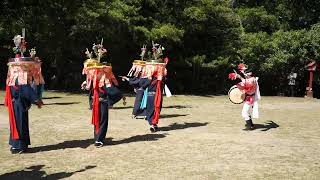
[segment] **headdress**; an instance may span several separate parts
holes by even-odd
[[[242,63],[241,62],[238,66],[238,70],[241,71],[243,71],[247,69],[246,65]]]
[[[248,69],[247,65],[246,65],[242,63],[241,62],[238,66],[238,70],[240,71],[242,75],[247,76],[251,76],[252,74],[252,70],[250,69]]]
[[[92,83],[93,87],[93,88],[105,86],[109,87],[113,84],[118,85],[118,83],[112,71],[112,68],[111,63],[104,62],[100,62],[101,58],[105,55],[107,51],[103,46],[103,40],[102,38],[101,44],[96,45],[94,43],[92,48],[94,52],[95,57],[93,57],[93,53],[91,52],[87,49],[85,53],[89,59],[87,59],[84,63],[84,67],[82,73],[86,75],[86,81],[87,83],[85,88],[89,90]]]
[[[127,76],[132,77],[132,76],[139,77],[140,77],[140,76],[144,69],[146,62],[144,58],[147,50],[146,45],[143,45],[142,49],[141,47],[141,52],[140,54],[141,60],[134,60],[132,64],[132,66],[130,70],[127,75]]]
[[[163,51],[164,50],[166,49],[161,45],[152,41],[152,47],[151,52],[147,50],[145,45],[143,46],[141,55],[140,55],[143,61],[145,54],[147,54],[146,60],[145,62],[144,69],[142,72],[141,77],[143,78],[147,78],[152,79],[150,78],[155,77],[159,80],[162,80],[165,75],[166,77],[167,73],[166,66],[169,60],[168,58],[162,59]]]
[[[10,58],[8,61],[8,69],[7,80],[6,82],[8,86],[14,86],[17,81],[18,85],[24,85],[30,83],[34,83],[37,85],[46,83],[44,81],[44,79],[41,70],[41,66],[42,62],[41,62],[40,58],[36,57],[36,52],[35,48],[30,49],[29,51],[30,57],[25,57],[24,53],[25,53],[27,48],[26,46],[25,35],[25,31],[23,28],[22,34],[24,35],[16,35],[13,39],[15,46],[12,51],[15,53],[15,58]]]
[[[147,46],[145,45],[141,48],[141,52],[140,54],[141,60],[134,60],[132,64],[133,64],[127,76],[132,76],[146,78],[150,78],[155,77],[159,80],[163,80],[161,79],[167,74],[166,65],[167,64],[169,60],[168,58],[162,59],[163,51],[165,48],[159,44],[155,43],[152,40],[152,47],[151,52],[147,50]]]
[[[243,64],[245,63],[241,63],[237,66],[239,73],[240,71],[240,75],[243,76],[251,76],[252,74],[252,70],[247,68],[247,65]],[[233,80],[237,79],[238,75],[238,74],[234,69],[234,73],[229,73],[228,78],[232,80]]]

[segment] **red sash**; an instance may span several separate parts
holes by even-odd
[[[93,90],[94,92],[93,101],[92,118],[92,123],[95,127],[95,132],[97,133],[99,132],[99,128],[100,122],[99,124],[100,119],[100,115],[99,100],[99,94],[98,90],[99,88],[97,85]]]
[[[160,116],[161,101],[162,97],[161,86],[162,81],[160,80],[158,80],[157,83],[157,87],[155,96],[154,105],[154,116],[152,122],[153,125],[159,124],[158,123]]]
[[[10,86],[7,85],[6,88],[6,93],[4,105],[8,107],[9,117],[10,126],[11,132],[11,137],[14,141],[15,140],[19,139],[19,136],[18,131],[16,125],[16,121],[14,113],[14,109],[13,107],[11,93]]]

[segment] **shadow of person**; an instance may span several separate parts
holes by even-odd
[[[59,103],[46,103],[44,104],[45,106],[50,105],[67,105],[78,104],[81,102],[63,102]]]
[[[113,140],[113,138],[107,138],[107,146],[110,145],[116,145],[130,143],[134,142],[149,141],[156,141],[160,139],[161,138],[167,137],[166,136],[166,134],[147,134],[143,135],[138,135],[134,136],[124,139],[116,141]]]
[[[272,121],[269,121],[265,124],[254,124],[255,129],[261,129],[261,131],[267,131],[273,128],[278,128],[279,126],[278,124]]]
[[[198,127],[205,126],[210,123],[207,122],[203,123],[195,122],[191,123],[187,123],[185,122],[184,124],[180,124],[176,123],[170,124],[169,126],[163,127],[159,127],[159,131],[167,131],[176,130],[189,128]]]
[[[170,108],[179,109],[188,108],[192,108],[192,106],[188,105],[189,106],[179,105],[173,105],[169,106],[165,106],[161,108]]]
[[[58,99],[63,97],[58,96],[54,96],[52,97],[42,97],[42,99]]]
[[[134,107],[132,106],[125,106],[121,107],[108,107],[111,109],[130,109]]]
[[[72,172],[62,172],[51,174],[48,175],[43,178],[44,179],[50,180],[61,179],[69,177],[76,173],[81,172],[83,172],[89,169],[95,168],[97,166],[87,166],[83,169],[82,169]]]
[[[182,116],[186,116],[189,114],[162,114],[161,113],[160,118],[166,119],[164,118],[172,118]]]
[[[0,175],[0,179],[7,180],[11,180],[26,179],[30,180],[35,179],[42,179],[42,177],[46,175],[46,172],[43,170],[41,169],[45,166],[43,165],[35,165],[37,166],[32,166],[28,167],[23,170],[16,171],[8,173],[6,173],[2,175]]]
[[[76,148],[84,148],[84,149],[90,146],[95,141],[92,139],[88,139],[84,140],[80,140],[64,141],[64,142],[52,145],[48,145],[30,148],[28,149],[27,153],[34,153],[48,151],[63,149]],[[166,135],[164,134],[146,134],[144,135],[138,135],[130,137],[125,139],[114,141],[113,138],[107,138],[107,146],[110,145],[116,145],[128,143],[143,141],[157,141],[158,139],[166,137]]]
[[[7,180],[18,180],[22,179],[27,180],[35,180],[42,179],[46,180],[60,179],[72,176],[74,173],[81,172],[85,171],[89,169],[95,168],[97,166],[86,166],[85,168],[72,172],[60,172],[52,174],[50,174],[48,175],[42,168],[46,165],[35,165],[37,166],[32,166],[28,167],[23,170],[15,171],[14,172],[6,173],[2,175],[0,175],[0,179]]]
[[[48,145],[36,147],[30,148],[28,149],[27,153],[33,153],[47,151],[57,150],[61,149],[78,148],[84,148],[82,149],[89,147],[92,143],[93,145],[94,140],[92,139],[87,139],[83,140],[78,140],[64,141],[64,142],[52,145]]]

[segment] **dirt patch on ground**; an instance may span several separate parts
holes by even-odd
[[[1,106],[0,111],[1,122],[0,127],[0,179],[8,178],[12,179],[22,177],[33,179],[44,177],[56,179],[64,178],[77,179],[320,179],[320,138],[319,134],[320,120],[320,101],[301,98],[263,97],[260,106],[260,119],[254,120],[258,129],[248,132],[242,130],[244,123],[240,115],[241,105],[231,104],[226,96],[174,96],[170,98],[165,97],[160,122],[160,131],[153,134],[149,132],[147,124],[144,120],[131,119],[133,97],[128,97],[128,106],[124,107],[119,103],[110,111],[109,129],[107,135],[108,146],[96,149],[92,144],[93,127],[90,123],[91,117],[86,96],[60,93],[46,93],[44,102],[48,105],[39,110],[34,107],[30,110],[30,126],[31,140],[30,153],[19,155],[11,155],[9,151],[8,140],[9,133],[7,115],[7,109]],[[4,98],[1,92],[0,99]]]

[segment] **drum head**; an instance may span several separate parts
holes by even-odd
[[[236,85],[234,86],[232,86],[229,91],[228,93],[229,99],[232,103],[236,104],[240,104],[244,102],[245,98],[245,93],[244,93],[239,89],[238,89]]]

